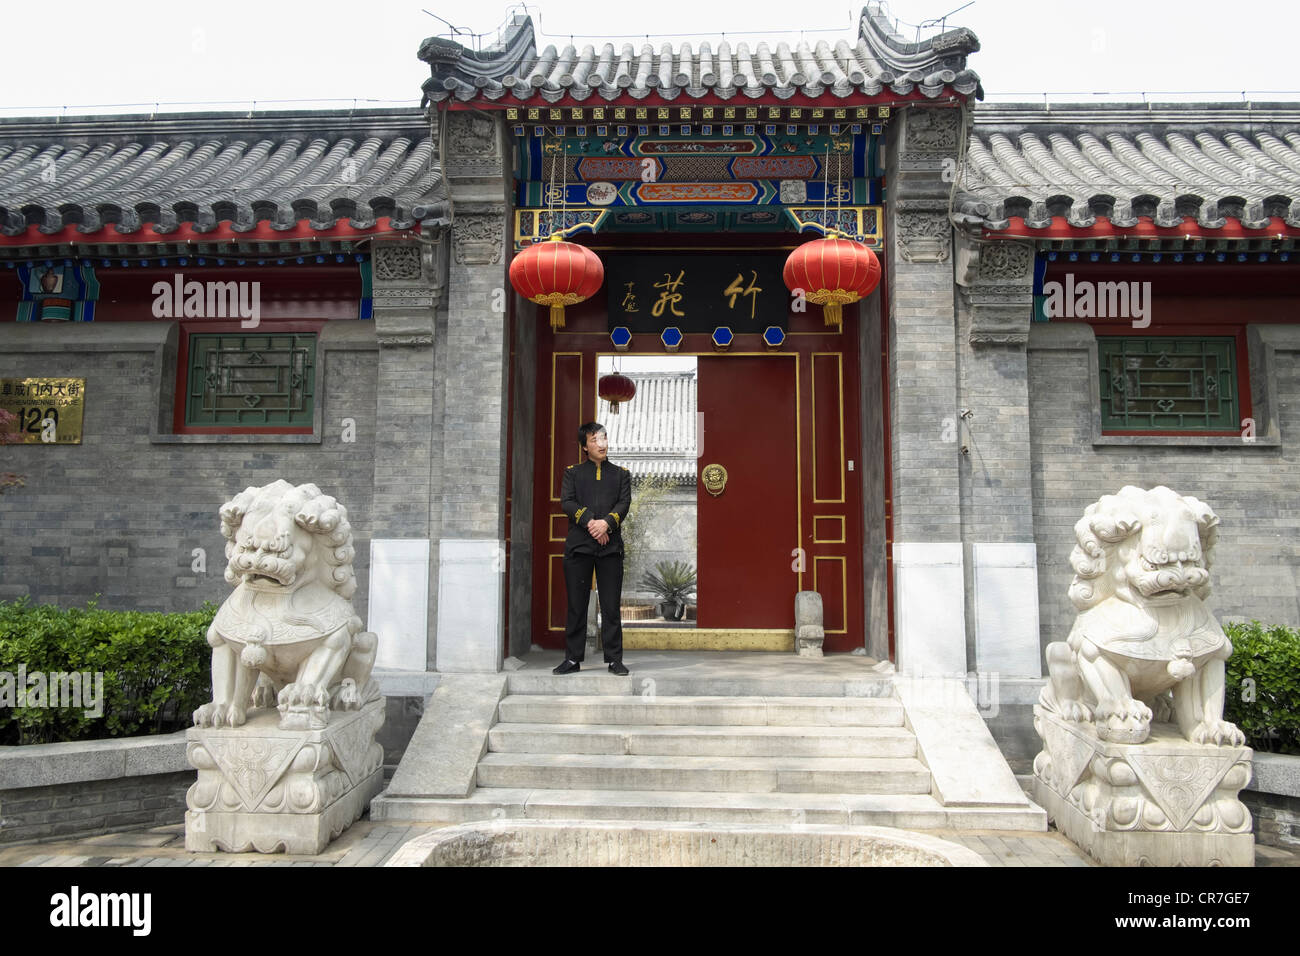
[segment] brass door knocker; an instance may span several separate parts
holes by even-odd
[[[707,491],[713,496],[719,496],[725,489],[728,477],[727,471],[722,465],[714,463],[705,466],[700,475],[702,481]]]

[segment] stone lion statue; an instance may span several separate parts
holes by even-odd
[[[1207,504],[1161,486],[1148,491],[1130,485],[1088,507],[1075,528],[1077,544],[1069,557],[1075,573],[1068,594],[1079,613],[1066,642],[1049,643],[1046,652],[1050,678],[1038,701],[1044,709],[1068,721],[1095,722],[1098,738],[1121,743],[1141,743],[1148,738],[1152,719],[1167,720],[1171,711],[1181,734],[1192,743],[1241,746],[1245,737],[1236,726],[1224,720],[1225,662],[1233,651],[1227,636],[1203,603],[1210,591],[1209,573],[1219,520]]]
[[[221,530],[227,541],[225,579],[236,588],[217,613],[206,637],[213,648],[212,669],[213,700],[193,713],[196,726],[241,726],[250,707],[279,706],[281,729],[319,729],[327,726],[330,709],[356,709],[380,694],[370,676],[377,645],[376,634],[365,632],[349,601],[356,589],[351,529],[345,508],[313,484],[294,485],[281,479],[262,487],[250,487],[220,508]]]

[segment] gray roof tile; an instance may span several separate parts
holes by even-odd
[[[408,228],[423,219],[442,217],[446,194],[432,139],[418,118],[404,130],[351,131],[348,114],[313,113],[317,129],[273,132],[267,123],[247,125],[232,117],[215,117],[186,129],[149,133],[150,121],[140,116],[134,129],[129,120],[83,121],[70,132],[51,119],[0,127],[0,235],[19,236],[33,224],[48,235],[71,225],[88,235],[113,222],[119,233],[149,232],[164,237],[186,223],[199,232],[210,232],[227,219],[235,232],[248,232],[264,221],[274,230],[290,230],[303,221],[324,230],[345,219],[355,228],[367,228],[387,216],[395,228]]]
[[[1129,227],[1148,215],[1157,227],[1176,227],[1189,214],[1205,229],[1221,228],[1230,218],[1249,229],[1264,229],[1275,215],[1300,228],[1300,109],[1292,105],[1230,106],[1041,108],[1025,105],[977,108],[954,208],[954,219],[960,224],[996,230],[1007,229],[1010,216],[1022,216],[1029,229],[1044,229],[1061,220],[1082,228],[1094,224],[1098,214],[1108,216],[1116,226]]]
[[[979,49],[979,42],[971,31],[958,28],[919,43],[908,43],[892,29],[879,3],[869,3],[861,14],[856,42],[765,42],[732,44],[726,39],[678,45],[621,44],[547,46],[538,52],[531,18],[517,14],[494,50],[471,51],[450,40],[429,37],[420,46],[418,56],[430,65],[431,77],[424,84],[425,101],[460,100],[523,102],[585,101],[595,95],[611,100],[624,96],[670,100],[710,95],[725,99],[740,93],[751,98],[772,96],[787,100],[799,92],[815,97],[828,90],[841,99],[857,93],[876,95],[887,89],[904,96],[919,88],[925,97],[937,97],[946,89],[982,96],[977,75],[966,67],[966,55]]]

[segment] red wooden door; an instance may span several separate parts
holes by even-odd
[[[702,415],[702,453],[697,461],[697,577],[698,627],[768,628],[793,627],[793,604],[799,582],[794,551],[799,545],[799,466],[797,450],[797,354],[700,356],[698,367],[698,410]],[[699,479],[700,471],[712,464],[720,464],[727,472],[726,488],[715,497]]]
[[[789,334],[779,351],[768,351],[757,333],[738,333],[730,353],[717,354],[707,334],[686,334],[678,354],[698,356],[698,410],[704,413],[702,455],[697,461],[697,627],[792,628],[794,596],[800,589],[819,591],[823,600],[827,651],[849,651],[864,644],[861,472],[863,455],[885,455],[886,447],[863,448],[859,438],[860,416],[857,308],[850,307],[842,330],[826,328],[819,308],[788,316]],[[565,467],[580,460],[575,436],[578,425],[595,417],[598,358],[612,353],[604,294],[567,310],[565,328],[552,332],[545,309],[537,310],[537,370],[532,569],[534,641],[548,648],[562,647],[566,607],[561,555],[568,521],[560,509],[559,493]],[[713,461],[723,465],[730,475],[725,493],[714,499],[698,481],[698,470]],[[626,354],[664,355],[663,343],[655,335],[639,334]]]

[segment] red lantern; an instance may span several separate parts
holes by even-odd
[[[545,241],[526,247],[512,261],[509,272],[511,283],[517,292],[535,304],[550,306],[551,328],[555,330],[564,326],[564,308],[581,302],[593,295],[603,283],[603,266],[598,256],[587,247],[563,241],[557,234]]]
[[[598,394],[600,398],[609,402],[611,414],[619,414],[619,403],[629,401],[635,396],[636,390],[635,383],[629,378],[616,372],[601,377],[598,383]]]
[[[808,302],[824,306],[825,324],[839,328],[842,320],[842,306],[856,302],[873,292],[880,280],[881,268],[876,255],[863,244],[830,234],[826,238],[810,241],[797,248],[788,258],[783,271],[783,278],[790,291],[802,290]]]

